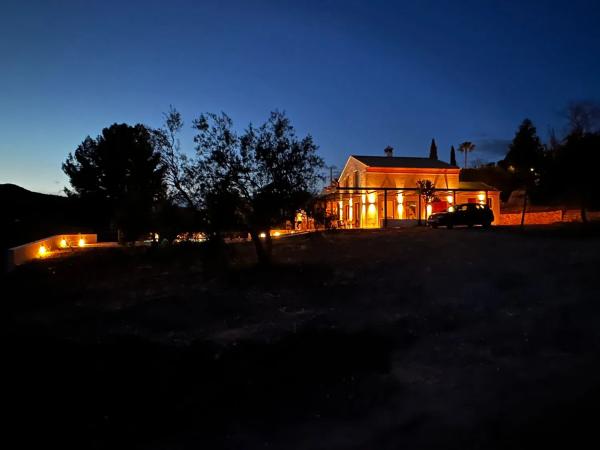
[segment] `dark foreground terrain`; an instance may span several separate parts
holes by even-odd
[[[231,245],[231,266],[227,271],[203,248],[113,250],[44,261],[23,267],[3,279],[3,394],[5,448],[36,448],[225,449],[465,449],[548,448],[552,446],[595,448],[600,444],[596,430],[600,412],[600,239],[553,228],[526,230],[442,230],[414,229],[315,234],[275,242],[276,265],[267,271],[254,267],[251,245]]]

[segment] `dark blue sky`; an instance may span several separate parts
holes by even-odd
[[[272,108],[286,111],[301,134],[312,133],[327,163],[341,167],[349,153],[380,154],[387,144],[394,146],[397,155],[426,155],[432,136],[437,139],[441,159],[448,159],[449,145],[472,139],[479,146],[472,159],[497,160],[522,118],[531,117],[544,140],[551,125],[560,131],[564,123],[560,112],[570,100],[600,98],[600,1],[422,1],[294,1],[71,1],[36,2],[3,0],[0,12],[0,183],[13,182],[34,190],[56,193],[67,183],[60,169],[61,161],[89,134],[95,137],[103,127],[115,122],[142,123],[156,127],[171,103],[184,114],[187,124],[202,111],[226,111],[240,128],[263,121]],[[186,130],[184,145],[192,152],[191,130]]]

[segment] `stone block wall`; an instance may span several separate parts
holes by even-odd
[[[563,221],[563,214],[562,210],[555,210],[553,211],[526,212],[525,219],[525,224],[528,225],[550,224]],[[521,223],[522,213],[500,213],[500,225],[520,225]]]

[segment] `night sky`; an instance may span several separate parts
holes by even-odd
[[[393,145],[396,155],[426,156],[432,136],[436,139],[441,159],[449,160],[449,146],[470,139],[479,147],[469,158],[494,161],[503,157],[504,149],[523,117],[531,118],[545,141],[550,126],[561,132],[565,123],[561,114],[569,100],[600,99],[600,1],[405,1],[401,2],[353,1],[186,1],[52,1],[36,2],[3,0],[0,9],[0,183],[15,183],[35,191],[58,193],[67,182],[59,165],[88,134],[94,136],[113,122],[142,123],[157,127],[170,104],[181,110],[187,122],[183,145],[193,151],[191,120],[204,111],[226,111],[240,128],[263,121],[272,109],[286,110],[300,134],[312,133],[326,162],[341,168],[348,153],[381,154],[385,145]]]

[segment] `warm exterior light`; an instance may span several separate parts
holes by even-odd
[[[339,201],[339,219],[342,220],[343,220],[343,201]]]
[[[377,212],[377,210],[375,204],[370,204],[368,205],[367,214],[368,218],[372,219],[375,218],[376,218]]]
[[[432,211],[432,206],[431,204],[427,204],[426,209],[426,214],[427,218],[431,215]]]
[[[349,216],[348,220],[351,221],[353,220],[353,200],[354,199],[350,198],[349,203]]]
[[[454,212],[455,208],[452,206],[451,205],[448,209],[449,212]]]
[[[478,197],[478,201],[479,199],[480,203],[484,203],[485,198],[485,194],[479,194]]]
[[[364,203],[362,204],[366,203],[366,196],[367,195],[363,194],[361,196],[361,203]]]
[[[60,240],[59,246],[62,248],[66,248],[68,244],[67,245],[67,240],[64,238]]]
[[[450,203],[454,203],[454,197],[452,195],[448,195],[447,198],[447,202]]]
[[[85,239],[81,238],[78,241],[78,246],[80,247],[84,247],[85,245]]]
[[[266,233],[263,232],[259,234],[259,237],[262,238],[266,238]]]
[[[282,234],[278,231],[275,231],[274,234],[275,237],[278,237]]]
[[[47,253],[47,248],[43,244],[39,246],[38,253],[38,254],[40,257],[44,257]]]
[[[402,219],[403,217],[403,195],[402,193],[398,193],[397,196],[397,210],[398,218]]]
[[[373,192],[368,194],[368,200],[369,204],[374,204],[376,200],[376,193]]]

